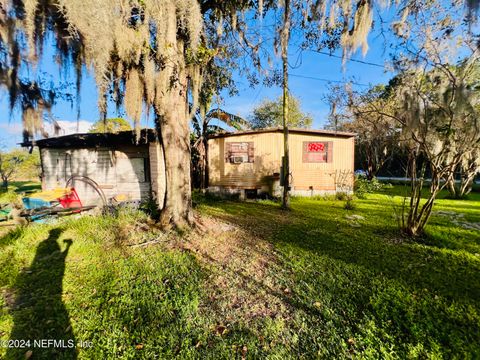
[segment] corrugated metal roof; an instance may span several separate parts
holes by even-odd
[[[157,135],[155,129],[143,129],[142,128],[138,142],[134,130],[115,133],[92,133],[74,134],[48,138],[21,143],[20,145],[24,147],[38,146],[40,148],[74,148],[97,147],[116,145],[144,145],[157,140]]]
[[[357,135],[355,133],[338,131],[328,130],[318,130],[295,128],[289,128],[289,133],[296,134],[301,134],[314,135],[334,137],[353,137]],[[225,132],[209,136],[209,138],[220,138],[251,134],[272,133],[278,132],[283,133],[283,127],[276,127],[274,128],[270,128],[254,130],[248,130],[232,132]]]

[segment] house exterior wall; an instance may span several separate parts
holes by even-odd
[[[213,138],[209,140],[209,186],[213,191],[222,189],[231,191],[235,189],[258,189],[262,191],[272,191],[272,181],[274,173],[280,173],[281,161],[283,153],[283,134],[278,132],[265,132],[256,134],[245,134],[232,136]],[[326,135],[297,133],[289,133],[291,183],[293,194],[304,195],[309,195],[327,193],[332,193],[339,191],[351,192],[353,188],[354,158],[354,137],[338,137]],[[234,164],[225,161],[225,151],[228,142],[254,142],[254,162]],[[332,142],[332,161],[323,163],[303,162],[303,150],[304,142],[319,142]]]
[[[68,179],[73,175],[86,176],[97,182],[107,198],[111,198],[120,195],[127,200],[145,200],[149,198],[151,193],[151,180],[149,156],[149,145],[140,146],[126,146],[121,149],[97,148],[70,149],[66,148],[57,149],[53,148],[44,148],[40,149],[42,164],[42,190],[49,190],[65,186]],[[101,203],[99,196],[93,187],[82,181],[76,180],[70,185],[75,187],[83,204],[85,205]]]
[[[235,187],[245,189],[253,189],[265,186],[267,181],[266,177],[280,171],[281,153],[276,150],[283,146],[280,137],[273,133],[266,133],[262,134],[251,134],[232,137],[209,139],[209,186]],[[227,142],[253,142],[254,150],[254,159],[253,163],[248,163],[232,164],[225,161],[225,147]]]

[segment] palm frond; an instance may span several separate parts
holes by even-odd
[[[240,130],[249,128],[249,122],[241,117],[237,115],[229,113],[221,109],[217,108],[218,109],[213,109],[209,111],[206,117],[209,119],[217,119],[221,121],[227,125],[236,129]]]

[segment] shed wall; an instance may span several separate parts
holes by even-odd
[[[129,200],[147,200],[151,193],[148,144],[143,146],[126,146],[121,149],[97,148],[75,149],[63,149],[45,148],[41,149],[42,164],[43,170],[42,189],[48,190],[60,187],[65,187],[66,181],[73,175],[87,176],[97,182],[107,198],[122,195]],[[76,188],[81,200],[85,204],[99,203],[100,199],[94,188],[84,182],[76,180],[72,186]]]

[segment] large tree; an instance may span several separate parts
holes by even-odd
[[[252,114],[248,119],[253,129],[259,129],[273,127],[279,127],[283,125],[283,98],[279,97],[278,99],[272,100],[265,99],[257,106],[253,110]],[[288,127],[309,128],[311,125],[313,120],[311,115],[302,111],[300,101],[299,99],[290,94],[288,103],[289,109],[289,117],[287,125]]]
[[[399,153],[400,125],[391,117],[395,106],[393,97],[386,93],[384,85],[376,85],[364,92],[352,92],[349,87],[346,88],[336,85],[331,87],[326,99],[331,108],[329,128],[336,130],[347,131],[356,133],[355,151],[361,167],[365,172],[368,180],[372,180],[387,162],[394,156],[395,152]],[[388,116],[370,111],[368,111],[374,106],[383,110]]]
[[[188,98],[196,100],[201,83],[201,66],[206,55],[202,52],[203,16],[200,2],[193,0],[136,1],[118,0],[105,0],[100,3],[93,0],[77,0],[15,1],[1,0],[0,5],[0,49],[3,55],[0,70],[1,85],[8,87],[12,109],[17,103],[23,112],[25,130],[30,136],[41,129],[42,113],[51,107],[53,93],[43,90],[37,81],[34,86],[26,87],[27,81],[20,79],[20,75],[33,67],[42,56],[47,36],[54,34],[56,43],[57,59],[63,69],[73,65],[76,70],[77,83],[80,87],[83,65],[93,69],[99,95],[98,104],[101,114],[107,114],[107,95],[111,94],[116,103],[124,106],[127,114],[135,123],[138,132],[143,109],[154,114],[165,156],[167,187],[161,220],[163,224],[182,225],[186,222],[191,222],[189,121]],[[205,12],[210,9],[203,3]]]
[[[132,130],[130,123],[126,119],[120,118],[108,118],[103,120],[99,120],[93,124],[89,130],[90,133],[116,133],[118,132]]]
[[[479,64],[480,59],[479,46],[475,37],[466,28],[462,28],[463,19],[459,17],[455,18],[450,4],[438,3],[428,13],[428,17],[418,13],[406,16],[410,19],[407,27],[400,29],[402,38],[405,31],[412,32],[411,38],[403,38],[400,44],[404,50],[402,56],[394,59],[400,72],[387,86],[382,97],[390,99],[390,108],[375,100],[369,101],[361,108],[362,116],[379,116],[393,118],[401,128],[401,137],[409,157],[407,175],[410,179],[410,199],[401,209],[399,219],[401,227],[408,235],[417,235],[422,233],[430,217],[436,198],[440,191],[448,185],[459,167],[468,163],[480,141],[479,107],[480,93],[477,86],[478,76],[475,70]],[[427,176],[431,179],[428,184],[430,191],[425,201],[423,189]],[[456,64],[455,59],[460,55],[467,56],[462,62]]]

